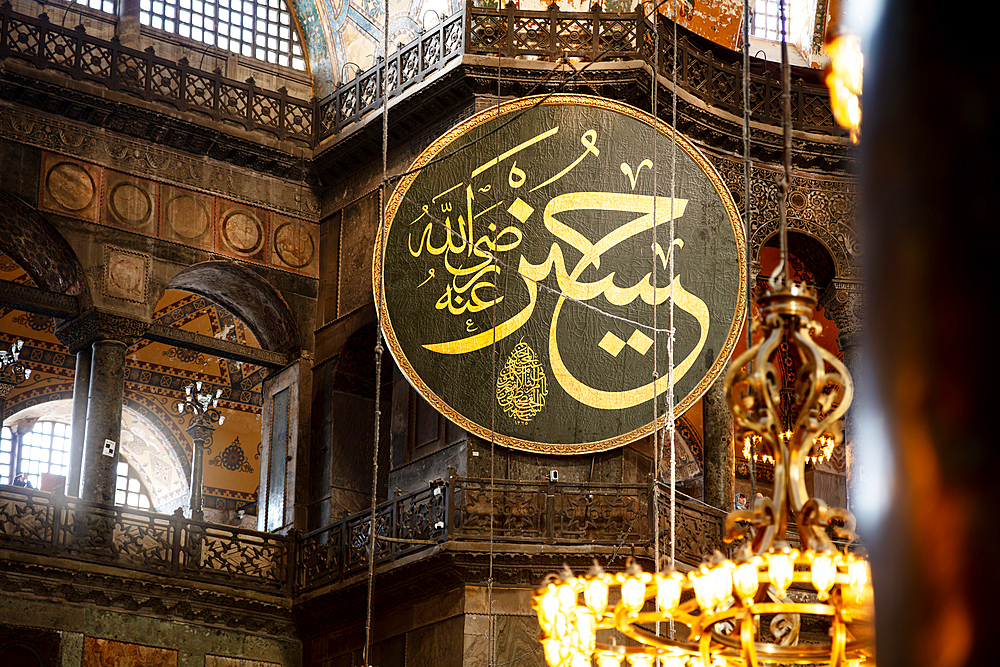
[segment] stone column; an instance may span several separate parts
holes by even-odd
[[[855,394],[852,404],[844,418],[844,446],[841,456],[835,455],[833,459],[819,468],[820,473],[826,469],[831,473],[844,475],[845,506],[852,511],[854,493],[858,479],[858,472],[855,468],[854,437],[857,431],[856,418],[859,403],[858,388],[863,384],[861,380],[862,366],[861,359],[864,318],[864,301],[863,282],[859,279],[847,279],[835,278],[823,292],[820,301],[827,315],[838,326],[838,344],[844,362],[853,379]],[[836,501],[832,498],[824,498],[831,505]]]
[[[115,31],[115,35],[124,46],[137,49],[140,47],[140,0],[118,0],[118,20]]]
[[[70,449],[66,491],[66,495],[79,497],[83,454],[86,431],[86,421],[93,350],[89,345],[83,349],[76,351],[76,368],[74,382]]]
[[[192,437],[193,450],[189,507],[192,519],[199,521],[204,521],[203,498],[204,451],[211,446],[214,428],[200,423],[196,420],[185,430]]]
[[[734,497],[735,454],[733,442],[734,434],[733,418],[726,403],[724,388],[724,376],[720,376],[702,398],[703,416],[703,436],[705,463],[704,470],[704,499],[707,504],[726,511],[733,509]]]
[[[126,355],[128,347],[142,336],[148,327],[147,323],[91,309],[70,321],[63,323],[57,330],[57,337],[72,350],[85,348],[90,342],[92,351],[85,434],[81,467],[81,499],[113,506],[119,455]]]

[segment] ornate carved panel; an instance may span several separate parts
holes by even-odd
[[[144,305],[148,299],[150,269],[151,265],[150,257],[145,254],[110,246],[104,246],[104,267],[102,285],[102,290],[105,295]]]

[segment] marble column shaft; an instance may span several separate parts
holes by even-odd
[[[140,0],[118,0],[118,20],[116,26],[116,35],[122,44],[131,48],[139,48],[140,30]]]
[[[724,377],[720,376],[702,398],[703,412],[703,437],[705,464],[704,469],[704,499],[707,504],[728,511],[733,508],[734,498],[735,452],[733,442],[734,432],[733,419],[726,403],[724,388]]]
[[[86,433],[82,465],[82,500],[113,505],[117,475],[117,463],[119,459],[126,353],[129,346],[123,341],[106,339],[94,341],[87,412]],[[105,440],[111,440],[114,444],[114,456],[104,455]]]
[[[195,422],[185,430],[191,436],[193,448],[190,494],[190,503],[191,518],[199,521],[204,519],[203,504],[204,449],[210,445],[214,428],[201,425]]]
[[[65,493],[70,496],[80,497],[81,472],[86,433],[87,410],[90,388],[91,368],[93,352],[91,345],[76,352],[76,367],[74,381],[70,447],[68,471]]]

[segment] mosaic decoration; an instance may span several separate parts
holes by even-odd
[[[231,471],[249,473],[254,473],[254,468],[250,465],[238,437],[220,453],[210,460],[209,464],[214,466],[221,467]]]

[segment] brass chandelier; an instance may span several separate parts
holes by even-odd
[[[803,471],[814,447],[826,437],[839,445],[843,438],[841,419],[852,400],[853,384],[844,363],[812,340],[820,327],[812,318],[817,296],[806,285],[785,281],[759,299],[762,321],[754,324],[762,339],[733,362],[725,381],[726,397],[738,429],[759,437],[761,450],[774,459],[774,498],[758,498],[752,509],[730,512],[725,521],[726,542],[749,538],[732,560],[719,553],[687,574],[667,568],[655,573],[646,572],[633,560],[623,572],[611,576],[598,566],[579,578],[565,568],[561,575],[551,575],[534,594],[533,603],[543,632],[541,637],[546,661],[552,667],[619,667],[625,661],[632,667],[650,667],[656,663],[670,667],[777,664],[828,664],[834,667],[874,664],[873,598],[867,560],[832,541],[829,532],[849,543],[855,538],[853,514],[809,496]],[[796,420],[787,438],[776,415],[781,389],[773,360],[784,337],[802,361],[795,383]],[[828,620],[830,641],[820,644],[799,644],[799,633],[803,615]],[[616,630],[635,641],[626,646],[597,639],[600,630]],[[797,527],[800,548],[794,548],[787,541],[790,515]],[[767,635],[760,630],[764,620],[770,623]],[[753,359],[752,373],[742,368]]]

